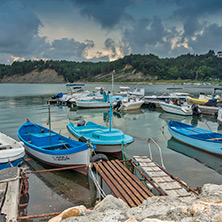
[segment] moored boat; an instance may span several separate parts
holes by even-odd
[[[96,145],[96,152],[108,154],[108,155],[119,156],[121,153],[122,149],[122,145],[129,144],[133,142],[135,140],[131,136],[124,134],[121,130],[113,128],[109,128],[89,121],[86,125],[82,126],[74,126],[74,124],[70,122],[67,126],[67,127],[72,136],[73,136],[78,139],[83,136],[86,140],[90,140],[92,144]]]
[[[222,155],[222,148],[221,150],[222,144],[222,134],[195,127],[191,125],[176,121],[170,120],[168,123],[168,129],[171,135],[176,139],[184,143],[194,147],[198,148],[207,152],[219,155]]]
[[[12,138],[0,132],[0,170],[6,168],[10,167],[17,166],[21,163],[25,154],[25,149],[22,142],[19,142]]]
[[[118,111],[129,111],[136,110],[140,109],[144,102],[145,101],[136,97],[132,98],[134,97],[130,97],[125,99],[124,99],[115,103],[114,105],[113,103],[113,108],[117,110]]]
[[[187,116],[191,116],[193,113],[191,105],[187,105],[181,104],[180,106],[177,102],[176,104],[172,103],[160,102],[160,107],[165,111],[169,113],[181,115]],[[176,100],[175,100],[176,102],[178,101]]]
[[[95,147],[91,146],[86,143],[73,140],[61,135],[42,126],[37,124],[32,123],[28,121],[22,125],[18,130],[18,136],[20,139],[26,146],[25,148],[27,153],[45,164],[57,167],[62,167],[79,165],[85,165],[89,164],[90,160],[91,152]]]

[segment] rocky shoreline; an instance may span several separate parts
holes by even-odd
[[[101,222],[99,221],[108,222],[159,222],[164,221],[179,222],[222,222],[222,185],[210,184],[206,184],[202,187],[202,191],[199,196],[195,196],[183,198],[179,198],[168,196],[155,196],[146,200],[138,207],[131,208],[122,200],[109,195],[95,206],[93,210],[86,209],[84,206],[79,206],[67,209],[59,215],[48,221],[51,222]]]

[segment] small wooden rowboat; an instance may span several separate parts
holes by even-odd
[[[176,139],[184,143],[189,145],[200,149],[213,154],[222,155],[222,134],[195,127],[181,122],[170,120],[168,123],[168,129],[172,136]]]
[[[25,148],[27,153],[42,162],[49,165],[57,167],[62,167],[80,165],[86,165],[90,163],[91,150],[95,148],[90,146],[86,143],[78,141],[73,140],[61,135],[42,126],[29,122],[25,122],[18,130],[18,136],[22,142],[23,141],[26,146]]]
[[[25,154],[25,149],[23,145],[23,143],[19,142],[12,138],[0,132],[0,170],[6,168],[14,166],[18,166],[22,161]]]

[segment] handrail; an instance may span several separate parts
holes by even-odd
[[[161,161],[162,166],[165,170],[166,169],[164,165],[162,156],[162,152],[160,147],[153,138],[149,138],[147,142],[148,147],[150,154],[151,161],[152,159],[153,161],[151,149],[150,142],[152,142],[156,145],[159,150]]]

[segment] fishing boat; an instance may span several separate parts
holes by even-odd
[[[19,142],[12,138],[0,132],[0,170],[6,168],[17,166],[21,163],[25,154],[25,149],[22,142]]]
[[[89,164],[90,160],[91,152],[95,147],[83,142],[76,141],[68,138],[46,128],[40,125],[28,121],[22,125],[18,130],[18,136],[22,142],[26,145],[26,152],[43,163],[53,166],[58,167],[62,167],[80,165],[85,165]]]
[[[119,95],[125,97],[126,97],[131,93],[132,93],[130,89],[130,87],[126,86],[120,86],[119,88],[119,92],[117,93],[115,93],[115,95]]]
[[[176,139],[184,143],[210,153],[218,155],[222,155],[222,148],[221,150],[222,144],[222,134],[195,127],[181,122],[170,120],[168,123],[168,129],[171,135]]]
[[[191,105],[183,104],[185,103],[181,104],[177,101],[179,100],[174,100],[174,102],[171,102],[171,101],[168,103],[164,102],[160,102],[160,107],[165,111],[169,113],[181,115],[186,116],[191,116],[193,113]]]
[[[67,127],[72,136],[73,136],[77,139],[83,138],[84,136],[85,140],[89,140],[92,144],[96,145],[96,152],[100,153],[104,153],[108,155],[117,156],[121,154],[123,145],[132,143],[134,141],[133,137],[130,136],[124,133],[120,130],[119,129],[111,128],[112,105],[110,105],[110,119],[109,128],[95,123],[90,121],[85,124],[81,124],[80,126],[75,126],[72,122],[67,125]]]

